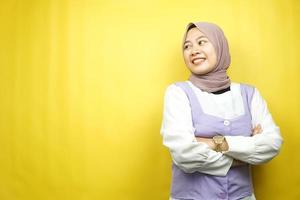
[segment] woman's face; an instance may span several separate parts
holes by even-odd
[[[188,31],[183,48],[183,52],[184,60],[187,66],[193,73],[198,74],[205,74],[213,70],[215,67],[217,60],[216,52],[215,51],[214,47],[210,41],[208,39],[198,28],[194,27]]]

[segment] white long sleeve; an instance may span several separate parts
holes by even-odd
[[[192,122],[191,110],[189,101],[186,95],[182,89],[172,83],[167,88],[165,92],[164,101],[163,120],[160,132],[163,138],[163,143],[169,150],[173,161],[179,168],[188,173],[197,172],[195,171],[213,175],[225,176],[230,168],[233,160],[231,157],[214,151],[209,148],[207,144],[203,143],[197,141],[194,135],[194,128]]]
[[[251,104],[252,123],[252,127],[254,127],[259,124],[260,124],[263,130],[261,134],[258,134],[252,137],[236,136],[225,136],[229,146],[229,149],[225,154],[242,161],[255,165],[264,163],[270,160],[278,154],[280,149],[283,142],[283,139],[280,134],[280,130],[278,126],[274,122],[272,117],[268,109],[266,101],[262,97],[257,89],[255,89]]]

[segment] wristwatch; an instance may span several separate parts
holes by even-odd
[[[225,139],[226,138],[222,135],[215,135],[212,139],[215,145],[215,151],[220,152],[222,151],[222,145]]]

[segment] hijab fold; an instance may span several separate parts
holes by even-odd
[[[231,60],[228,44],[227,40],[221,28],[215,24],[206,22],[192,22],[187,25],[183,40],[184,44],[189,28],[194,25],[207,37],[214,47],[216,52],[217,60],[215,68],[211,71],[205,74],[196,74],[191,71],[191,75],[190,75],[189,79],[194,85],[202,90],[209,92],[213,92],[221,90],[226,88],[230,86],[231,82],[229,77],[226,72],[230,64]]]

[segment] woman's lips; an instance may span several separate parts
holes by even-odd
[[[192,63],[197,65],[203,63],[205,60],[205,58],[195,58],[197,59],[193,59],[192,62]]]

